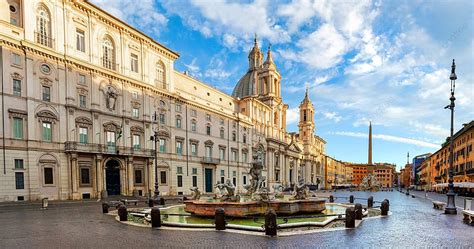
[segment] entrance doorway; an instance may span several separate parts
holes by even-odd
[[[213,188],[212,169],[205,168],[205,192],[210,193],[214,192],[213,191]]]
[[[116,195],[120,195],[120,174],[119,163],[117,160],[111,159],[113,160],[109,160],[106,164],[106,189],[107,193],[109,196]]]

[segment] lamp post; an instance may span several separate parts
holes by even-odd
[[[448,169],[449,177],[448,182],[447,205],[445,209],[445,214],[457,214],[457,210],[455,204],[455,194],[453,188],[454,188],[453,179],[453,162],[454,158],[453,147],[453,130],[454,116],[455,98],[454,94],[455,90],[455,81],[457,77],[455,73],[456,64],[453,58],[452,66],[451,75],[450,74],[451,88],[450,105],[446,106],[445,109],[450,109],[451,113],[450,141],[449,170]]]
[[[158,137],[158,132],[159,128],[158,126],[154,129],[154,133],[153,136],[150,136],[150,140],[154,141],[154,155],[155,173],[155,177],[154,192],[154,196],[149,199],[148,202],[149,207],[153,207],[155,203],[156,204],[159,203],[159,199],[160,199],[159,195],[158,182],[158,175],[157,156],[157,151],[158,151],[157,147]],[[157,122],[157,117],[156,110],[153,116],[153,120],[156,125]]]

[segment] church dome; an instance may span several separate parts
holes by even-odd
[[[256,86],[257,80],[257,70],[249,70],[238,82],[236,86],[233,91],[232,96],[242,98],[247,96],[251,96],[255,94],[255,90],[254,87]]]

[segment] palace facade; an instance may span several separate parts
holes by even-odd
[[[174,69],[174,61],[178,59],[178,54],[88,2],[76,0],[0,0],[0,43],[2,120],[1,129],[0,201],[37,200],[46,197],[53,200],[103,198],[109,195],[126,195],[145,196],[153,190],[157,173],[160,192],[165,195],[189,194],[189,187],[195,186],[205,193],[213,193],[215,182],[231,179],[240,193],[250,180],[247,174],[254,154],[259,150],[264,155],[266,183],[269,187],[274,183],[291,184],[302,178],[308,183],[325,183],[325,141],[315,134],[314,109],[307,92],[300,106],[299,133],[288,133],[286,129],[286,113],[288,106],[281,98],[281,76],[274,62],[269,48],[265,59],[256,39],[249,55],[249,69],[237,84],[231,96]],[[156,134],[156,142],[149,139]],[[158,159],[155,166],[155,151]]]

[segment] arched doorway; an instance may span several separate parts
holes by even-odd
[[[120,165],[118,161],[114,159],[110,159],[106,164],[106,189],[107,193],[109,196],[114,195],[120,195]]]

